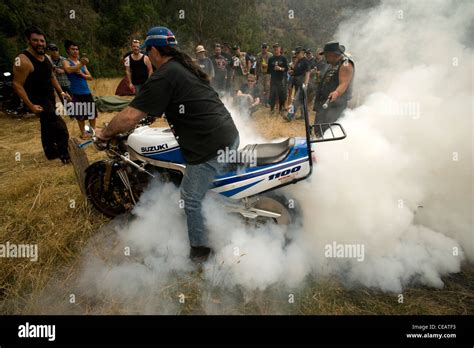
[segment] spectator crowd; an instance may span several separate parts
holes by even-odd
[[[231,45],[226,42],[214,44],[213,50],[210,55],[202,44],[195,47],[195,62],[207,76],[210,84],[221,98],[230,98],[235,108],[242,114],[251,117],[258,108],[268,108],[270,115],[279,116],[290,122],[303,116],[303,86],[307,86],[306,92],[308,102],[314,112],[314,124],[325,124],[334,122],[341,116],[352,96],[352,84],[355,68],[353,59],[338,42],[332,41],[315,50],[299,46],[288,52],[278,43],[269,44],[261,43],[261,51],[254,55],[241,50],[240,45]],[[97,113],[93,97],[87,82],[92,80],[92,75],[88,68],[89,60],[85,54],[80,54],[79,44],[67,39],[64,44],[65,56],[61,56],[59,48],[55,43],[46,44],[46,35],[39,28],[31,27],[24,33],[29,47],[17,55],[22,64],[14,65],[14,89],[30,110],[40,116],[43,148],[48,159],[59,158],[66,163],[70,161],[67,152],[68,131],[63,121],[54,116],[54,89],[60,99],[77,107],[68,108],[68,115],[76,119],[81,133],[81,139],[89,137],[84,131],[86,119],[95,128]],[[134,39],[130,45],[130,51],[122,57],[128,87],[132,93],[138,94],[147,80],[153,73],[154,69],[146,52],[140,44],[140,40]],[[321,137],[327,126],[315,127],[315,135]]]

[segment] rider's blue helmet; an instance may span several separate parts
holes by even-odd
[[[158,27],[154,27],[149,30],[146,37],[145,41],[141,48],[145,48],[148,46],[153,46],[157,47],[164,46],[177,46],[177,41],[174,35],[171,30],[165,27],[159,26]]]

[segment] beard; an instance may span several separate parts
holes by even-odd
[[[33,47],[33,49],[37,54],[41,55],[45,55],[45,48],[42,46],[38,46],[40,47]]]

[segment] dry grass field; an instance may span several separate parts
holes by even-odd
[[[24,259],[0,258],[0,314],[59,313],[41,306],[38,299],[48,286],[52,278],[62,278],[65,282],[74,275],[76,263],[88,242],[100,228],[111,222],[93,210],[84,200],[78,187],[71,165],[62,165],[59,160],[49,161],[44,157],[40,141],[39,122],[35,116],[29,116],[22,119],[15,119],[0,114],[0,243],[40,244],[39,261],[33,262]],[[408,288],[404,292],[405,304],[398,304],[396,295],[365,288],[346,289],[335,279],[321,279],[308,281],[298,292],[299,302],[294,306],[288,307],[274,289],[263,292],[250,301],[231,305],[223,312],[234,314],[272,314],[277,307],[279,313],[302,314],[474,314],[474,266],[465,264],[461,273],[444,278],[445,286],[443,290],[421,287]],[[178,313],[183,314],[205,313],[200,301],[203,291],[198,273],[178,276],[175,284],[171,284],[166,293],[171,299],[178,285],[187,289],[188,301]],[[271,138],[302,134],[304,125],[299,121],[290,124],[270,118],[267,110],[263,109],[255,117],[253,126],[265,137]],[[75,309],[75,313],[126,314],[124,310],[112,303],[83,303]],[[113,95],[119,79],[99,79],[91,83],[94,95]],[[76,122],[66,119],[71,136],[76,138],[79,134]],[[104,156],[91,147],[86,150],[90,161]],[[98,126],[114,117],[115,113],[100,113]],[[163,125],[164,121],[158,120],[155,125]]]

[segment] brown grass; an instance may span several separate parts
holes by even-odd
[[[63,165],[57,160],[48,162],[42,152],[39,131],[39,123],[34,115],[19,120],[0,115],[0,242],[39,244],[39,259],[36,263],[23,259],[0,259],[0,313],[13,314],[46,312],[54,314],[54,309],[47,310],[39,299],[43,291],[49,291],[48,283],[60,273],[66,287],[77,270],[77,263],[88,242],[95,232],[108,224],[109,220],[97,213],[84,201],[76,182],[72,167]],[[177,313],[187,314],[203,312],[201,300],[205,294],[212,293],[210,300],[215,308],[215,312],[237,314],[261,314],[282,313],[305,314],[472,314],[474,306],[474,268],[470,265],[464,265],[462,273],[444,278],[446,287],[442,290],[419,287],[405,289],[405,304],[398,304],[396,294],[388,294],[366,288],[346,289],[335,279],[310,280],[307,285],[295,292],[296,303],[289,306],[287,295],[272,289],[256,294],[251,302],[225,303],[225,296],[216,289],[203,289],[199,274],[178,275],[175,281],[162,291],[162,295],[173,300],[178,288],[189,294],[186,303]],[[299,121],[289,124],[277,118],[271,118],[265,109],[256,114],[253,124],[264,137],[271,138],[303,134],[303,122]],[[107,303],[80,303],[73,313],[128,313],[121,305],[112,300]],[[120,79],[100,79],[92,82],[91,86],[95,95],[112,95]],[[78,137],[79,132],[74,120],[65,119],[71,135]],[[88,146],[86,150],[91,161],[101,158],[103,154]],[[100,113],[98,125],[113,118],[114,113]],[[14,159],[18,151],[21,157],[20,162]],[[164,120],[158,120],[155,125],[164,125]],[[71,208],[72,199],[76,207]]]

